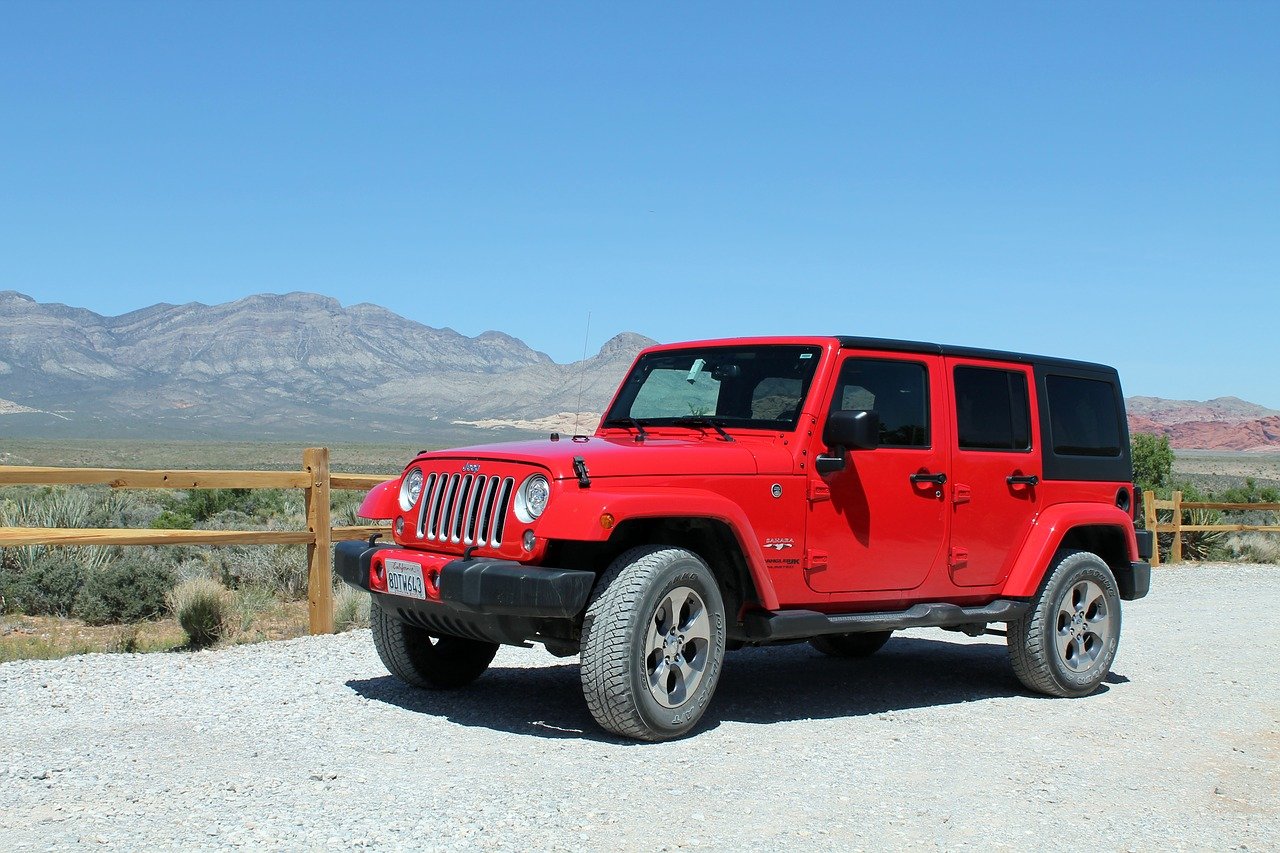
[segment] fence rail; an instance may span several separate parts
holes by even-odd
[[[1183,512],[1194,510],[1280,512],[1280,503],[1236,503],[1183,501],[1181,491],[1174,491],[1170,500],[1158,500],[1153,491],[1145,491],[1144,504],[1146,529],[1159,533],[1172,533],[1172,541],[1169,562],[1178,562],[1182,561],[1182,532],[1253,532],[1280,533],[1280,525],[1212,524],[1183,524]],[[1153,549],[1152,566],[1160,566],[1159,545]],[[1158,521],[1158,511],[1170,511],[1172,516],[1170,521]]]
[[[312,635],[333,632],[332,571],[332,542],[364,539],[376,533],[387,533],[389,528],[378,526],[331,526],[330,497],[332,490],[367,490],[389,478],[384,476],[330,473],[328,448],[304,449],[302,471],[173,470],[175,471],[21,466],[0,466],[0,485],[104,485],[119,489],[302,489],[307,522],[306,531],[50,528],[22,528],[0,527],[0,546],[53,545],[166,545],[300,544],[307,545],[309,624]]]

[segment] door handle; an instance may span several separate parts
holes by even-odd
[[[910,475],[910,479],[913,484],[930,483],[940,486],[946,483],[947,477],[945,473],[918,473]]]
[[[1020,485],[1035,486],[1039,484],[1039,479],[1037,475],[1011,475],[1006,478],[1007,485]]]

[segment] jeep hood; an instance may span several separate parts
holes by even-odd
[[[695,436],[689,438],[651,437],[642,443],[627,437],[591,437],[586,441],[574,441],[566,437],[554,442],[549,439],[484,445],[436,451],[419,456],[420,460],[460,460],[480,463],[501,461],[529,464],[547,469],[555,479],[576,478],[572,465],[575,457],[582,457],[592,478],[667,475],[713,476],[718,475],[791,474],[794,467],[793,457],[785,447],[764,441],[721,441],[718,436]]]

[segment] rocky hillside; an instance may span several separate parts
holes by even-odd
[[[1150,397],[1134,397],[1127,400],[1130,431],[1169,435],[1171,447],[1182,449],[1245,451],[1280,451],[1280,412],[1233,397],[1224,397],[1206,401],[1181,401]]]
[[[58,304],[41,304],[18,292],[0,292],[0,421],[8,434],[81,436],[345,438],[414,437],[450,442],[473,427],[453,423],[464,419],[533,420],[576,409],[580,382],[582,409],[598,413],[638,350],[653,342],[636,334],[620,334],[584,363],[560,365],[511,336],[496,331],[469,338],[453,330],[427,327],[369,303],[344,308],[336,300],[312,294],[260,295],[221,305],[157,305],[114,318]]]
[[[440,444],[553,430],[591,429],[620,378],[648,338],[629,333],[616,336],[586,361],[562,366],[510,335],[492,331],[470,338],[451,329],[425,326],[369,303],[344,307],[333,299],[312,294],[258,295],[220,305],[160,304],[114,318],[59,304],[42,304],[11,290],[0,294],[0,435],[64,437],[212,438],[272,438],[315,441],[405,439]],[[1202,402],[1135,397],[1128,400],[1131,430],[1170,435],[1172,446],[1185,449],[1280,450],[1280,413],[1230,396]]]

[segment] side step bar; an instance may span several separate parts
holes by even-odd
[[[962,607],[947,603],[919,603],[904,611],[828,614],[806,610],[747,613],[743,626],[746,641],[759,641],[802,639],[821,635],[893,630],[918,627],[949,627],[1016,620],[1031,606],[1029,601],[997,600],[981,607]]]

